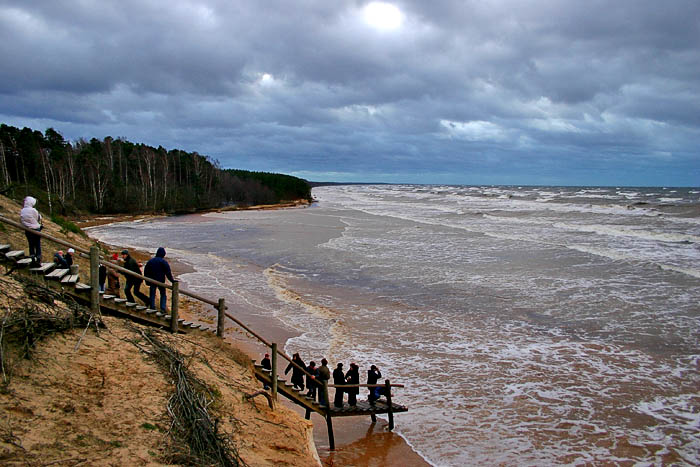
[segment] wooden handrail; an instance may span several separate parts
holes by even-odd
[[[74,249],[85,257],[90,258],[90,250],[72,244],[64,240],[52,236],[43,232],[28,228],[17,222],[0,215],[0,221],[22,230],[30,232],[54,242]],[[99,263],[125,274],[144,280],[145,282],[169,289],[173,288],[172,284],[163,283],[134,272],[119,265],[100,257]],[[272,347],[272,344],[229,313],[224,312],[224,315],[246,331],[267,347]],[[178,293],[192,298],[215,307],[219,306],[218,302],[211,300],[189,291],[178,288]],[[315,375],[311,375],[305,368],[293,361],[293,359],[278,349],[277,354],[286,360],[295,367],[301,370],[307,376],[315,380]],[[344,385],[338,385],[330,384],[327,386],[336,388],[375,387],[386,387],[386,384],[378,384],[370,385],[366,384]],[[401,384],[391,384],[390,387],[404,388],[405,386]]]

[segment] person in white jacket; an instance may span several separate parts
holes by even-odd
[[[24,206],[20,212],[20,220],[21,224],[28,228],[39,232],[42,228],[42,217],[35,207],[37,200],[31,196],[27,196],[24,200]],[[42,259],[41,250],[41,237],[26,229],[25,233],[29,246],[29,254],[36,263],[40,263]]]

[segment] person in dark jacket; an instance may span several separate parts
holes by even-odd
[[[291,382],[295,388],[299,388],[300,392],[304,390],[304,374],[302,369],[306,369],[306,365],[301,358],[298,353],[294,353],[292,359],[292,360],[298,367],[291,363],[286,367],[285,372],[285,376],[291,369],[292,373]]]
[[[306,377],[306,384],[308,389],[307,396],[308,396],[315,400],[316,398],[317,386],[315,380],[317,373],[317,369],[314,361],[311,361],[309,365],[306,369],[308,374]]]
[[[150,259],[146,264],[144,270],[144,275],[149,278],[164,283],[167,278],[171,283],[175,282],[168,262],[164,259],[166,252],[163,247],[159,247],[154,258]],[[149,284],[150,288],[150,308],[155,310],[155,302],[156,288],[158,289],[160,296],[160,307],[161,311],[166,312],[167,299],[165,287],[153,284]]]
[[[98,271],[98,276],[99,288],[100,292],[105,292],[105,284],[107,277],[107,269],[105,265],[103,264],[99,264]]]
[[[132,288],[134,293],[147,307],[149,304],[149,298],[139,290],[143,279],[141,279],[128,274],[122,274],[125,276],[126,282],[124,290],[126,298],[129,302],[135,302],[134,296],[132,294]],[[121,252],[124,263],[124,268],[129,270],[137,274],[141,275],[141,269],[137,261],[131,257],[128,250],[125,249]]]
[[[73,264],[74,260],[74,256],[75,250],[72,248],[68,248],[68,249],[65,256],[65,260],[69,267]]]
[[[348,385],[356,385],[360,384],[359,377],[359,367],[355,363],[351,363],[348,371],[345,376],[346,381]],[[359,393],[359,387],[346,388],[346,391],[348,394],[348,401],[349,405],[353,407],[356,406],[356,398]]]
[[[324,390],[324,383],[331,379],[331,373],[328,367],[328,363],[326,359],[322,358],[321,362],[321,366],[317,369],[317,379],[319,398],[318,397],[320,406],[326,406],[328,403],[325,396],[326,394]]]
[[[60,269],[67,269],[70,267],[69,266],[66,261],[64,255],[64,253],[61,249],[54,254],[54,262],[57,266],[56,267]]]
[[[272,370],[272,366],[269,354],[267,352],[264,357],[261,361],[261,365],[264,371],[265,370],[270,371]],[[267,384],[263,384],[263,388],[266,390],[270,388]]]
[[[367,385],[376,384],[382,376],[380,371],[376,365],[371,365],[367,375]],[[383,392],[383,387],[375,387],[373,388],[368,388],[369,390],[368,401],[373,405]]]
[[[343,363],[338,363],[336,369],[335,368],[332,375],[333,377],[333,383],[336,387],[335,392],[334,402],[334,406],[342,408],[343,406],[344,393],[345,391],[342,387],[337,387],[345,384],[345,376],[343,370]]]

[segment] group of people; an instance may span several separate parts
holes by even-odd
[[[327,405],[324,392],[318,389],[323,386],[323,382],[333,378],[333,385],[336,386],[335,395],[333,403],[335,407],[342,408],[344,403],[344,394],[348,394],[348,404],[352,407],[356,406],[360,388],[351,386],[360,384],[359,366],[355,363],[351,363],[347,373],[343,369],[343,363],[338,363],[331,375],[327,360],[322,358],[321,365],[317,367],[315,361],[310,361],[308,367],[298,353],[294,353],[290,364],[285,369],[285,375],[292,371],[291,384],[302,392],[306,386],[307,391],[306,395],[314,399],[318,397],[319,405]],[[377,384],[382,375],[376,365],[371,365],[367,373],[367,385]],[[376,400],[384,393],[384,387],[370,387],[368,397],[370,404],[374,405]],[[342,388],[347,385],[352,387]]]
[[[160,297],[159,307],[162,312],[166,312],[167,300],[167,296],[165,287],[149,283],[149,297],[141,292],[140,288],[143,281],[139,278],[128,274],[123,274],[126,280],[124,291],[127,300],[135,303],[134,294],[147,306],[152,309],[156,309],[155,301],[156,295],[156,290],[158,290]],[[166,252],[163,247],[159,247],[156,252],[155,256],[147,262],[143,270],[143,275],[148,278],[163,283],[168,279],[172,284],[176,281],[173,277],[169,263],[165,259]],[[137,274],[141,275],[141,265],[130,255],[128,249],[121,250],[123,267]]]
[[[37,199],[31,196],[26,196],[20,214],[20,223],[27,228],[25,232],[33,265],[38,265],[42,262],[41,241],[41,236],[34,233],[43,230],[43,219],[36,207]],[[156,289],[160,295],[160,310],[166,312],[167,299],[165,287],[149,283],[150,293],[147,297],[140,289],[143,280],[131,275],[123,273],[125,280],[124,294],[129,302],[135,302],[134,294],[147,306],[155,310],[155,303]],[[162,283],[167,279],[172,283],[175,282],[168,262],[164,259],[166,252],[163,247],[159,247],[154,258],[150,259],[146,264],[142,274],[146,277]],[[101,264],[98,271],[100,291],[120,297],[120,284],[118,271]],[[69,269],[73,264],[75,250],[71,247],[64,253],[61,249],[54,254],[54,261],[59,267]],[[124,248],[121,252],[123,267],[139,275],[142,275],[141,266],[130,254],[128,250]],[[115,252],[111,258],[113,262],[118,262],[118,256]],[[107,282],[107,287],[105,290],[105,282]]]

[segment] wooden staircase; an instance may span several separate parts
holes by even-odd
[[[0,249],[0,262],[4,262],[6,266],[6,273],[15,272],[43,277],[47,286],[68,294],[78,302],[89,306],[91,286],[80,282],[80,274],[70,274],[70,269],[57,269],[54,262],[46,262],[31,268],[32,259],[25,256],[24,250],[12,250],[10,244],[1,244]],[[102,311],[120,316],[125,316],[140,322],[166,328],[170,327],[170,315],[157,310],[149,309],[145,306],[129,302],[125,299],[120,298],[100,292],[100,307]],[[195,331],[216,333],[216,329],[211,327],[192,322],[178,319],[178,332],[190,332]]]

